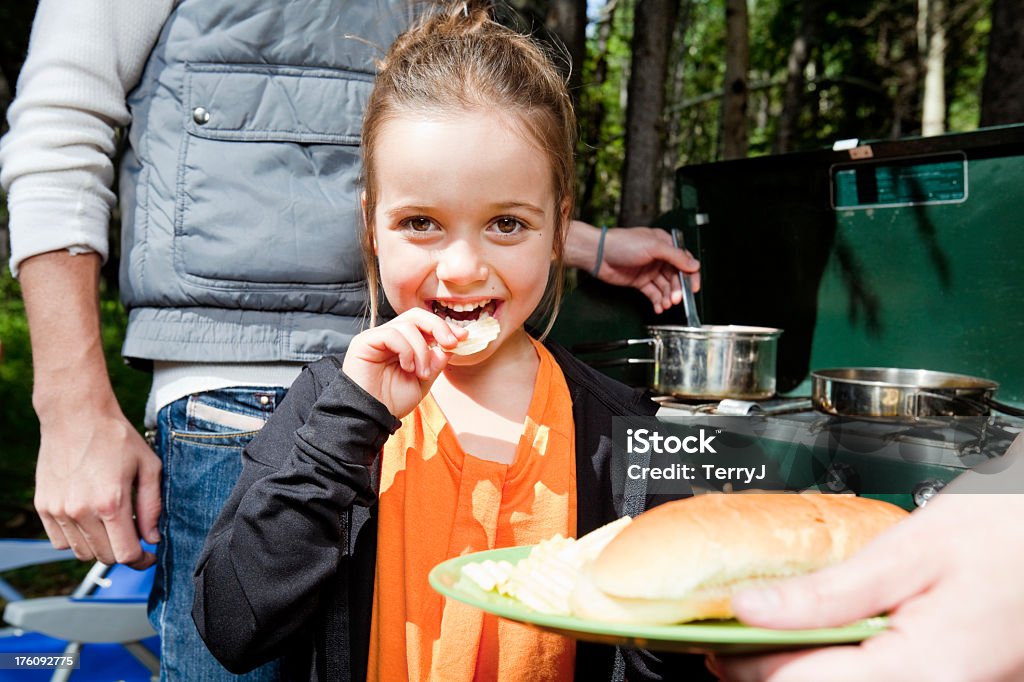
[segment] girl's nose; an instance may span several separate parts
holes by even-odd
[[[438,253],[436,272],[438,279],[456,285],[463,285],[481,281],[486,279],[489,273],[484,259],[478,248],[465,240],[459,239],[453,241]]]

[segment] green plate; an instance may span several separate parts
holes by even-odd
[[[606,623],[573,617],[544,614],[533,610],[514,599],[483,590],[470,580],[462,578],[461,567],[468,563],[487,560],[516,562],[525,557],[533,547],[523,546],[474,553],[448,560],[436,566],[429,575],[430,585],[442,595],[471,605],[496,615],[582,640],[656,650],[697,653],[711,652],[736,654],[859,642],[885,630],[887,622],[885,617],[870,618],[844,627],[812,630],[777,630],[749,627],[736,621],[705,621],[694,623],[670,625],[641,625]]]

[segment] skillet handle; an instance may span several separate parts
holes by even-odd
[[[982,399],[975,399],[962,396],[944,394],[925,391],[919,391],[913,394],[914,401],[913,414],[914,418],[924,418],[942,415],[927,413],[922,407],[921,399],[924,398],[936,401],[949,403],[954,406],[952,409],[957,409],[956,406],[960,406],[961,409],[966,408],[977,414],[973,415],[959,415],[955,413],[949,416],[984,416],[987,412],[987,403]]]
[[[944,400],[950,403],[964,405],[975,411],[980,415],[986,413],[986,407],[1009,415],[1019,417],[1024,417],[1024,410],[996,400],[988,396],[983,396],[977,399],[950,395],[922,392],[915,395],[935,399]],[[920,416],[918,413],[914,416]]]
[[[987,397],[982,401],[991,408],[1003,413],[1013,416],[1024,418],[1024,410],[1001,402],[989,397]]]
[[[596,353],[617,350],[640,344],[649,345],[654,343],[654,338],[645,338],[643,339],[626,339],[609,341],[581,343],[573,345],[570,350],[574,353]]]

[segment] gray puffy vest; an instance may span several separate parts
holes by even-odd
[[[127,358],[195,362],[307,361],[344,348],[363,323],[365,286],[358,235],[359,216],[360,128],[377,61],[414,15],[408,0],[181,0],[173,10],[128,101],[133,119],[121,167],[122,251],[120,286],[130,319],[123,353]]]

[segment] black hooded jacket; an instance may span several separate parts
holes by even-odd
[[[241,673],[283,656],[285,679],[328,682],[366,679],[376,552],[376,492],[379,482],[379,451],[400,423],[384,406],[340,372],[340,359],[331,357],[306,367],[264,428],[245,450],[243,474],[208,537],[195,576],[194,622],[210,650],[230,671]],[[648,397],[589,368],[557,345],[548,344],[568,383],[576,427],[577,529],[580,536],[623,515],[626,454],[621,447],[612,448],[612,418],[653,415],[658,407]],[[624,648],[617,662],[615,647],[579,642],[576,655],[576,680],[612,680],[709,679],[700,657],[663,654]]]

